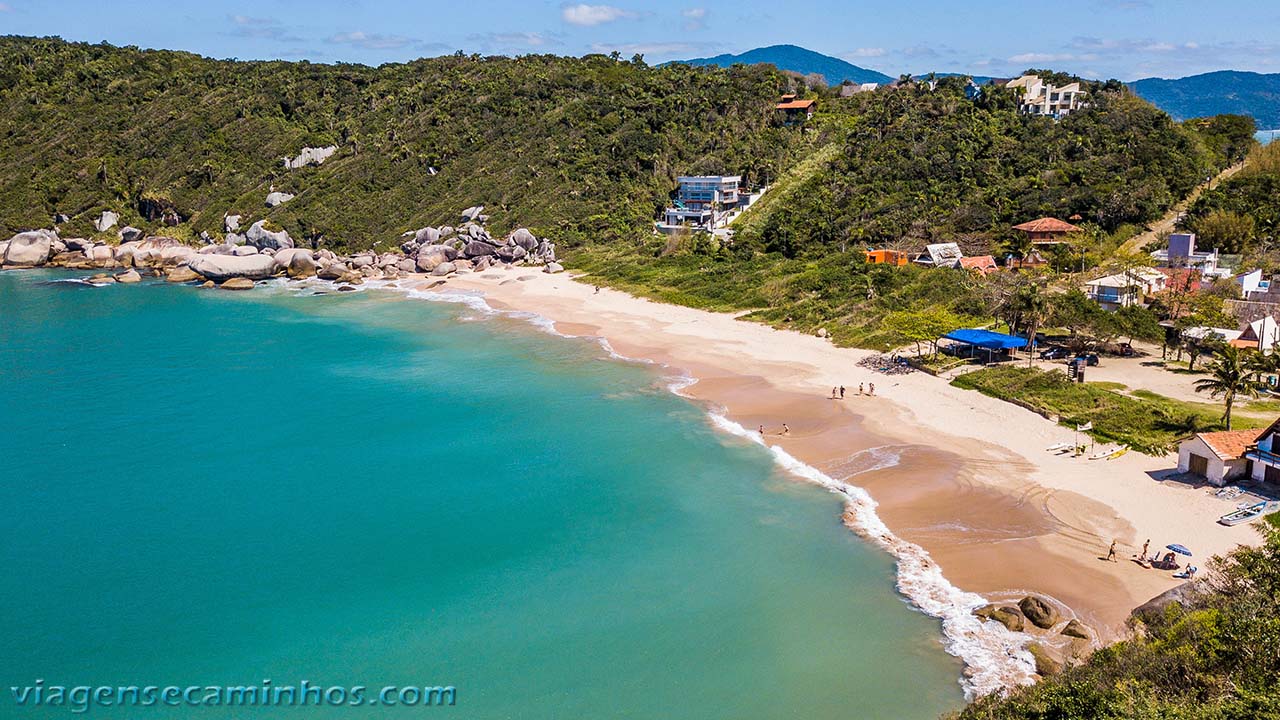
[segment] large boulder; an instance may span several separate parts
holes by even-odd
[[[1190,607],[1207,591],[1202,582],[1192,581],[1187,581],[1149,600],[1135,609],[1131,615],[1138,620],[1142,620],[1162,614],[1169,605],[1175,603],[1185,607]]]
[[[134,269],[130,269],[116,276],[115,277],[116,282],[128,284],[137,283],[141,281],[141,275]]]
[[[534,251],[538,246],[538,241],[531,231],[524,228],[519,228],[509,235],[507,239],[508,244],[513,244],[521,247],[528,252]]]
[[[238,231],[240,227],[241,215],[237,214],[226,214],[224,217],[224,232],[229,233]]]
[[[431,227],[425,227],[416,231],[414,235],[414,240],[421,245],[432,245],[437,244],[441,238],[441,234],[438,229]]]
[[[258,248],[251,245],[242,245],[240,246],[235,246],[232,250],[232,254],[238,256],[245,256],[259,254]]]
[[[537,259],[547,263],[555,262],[557,260],[555,252],[555,245],[543,239],[531,254]]]
[[[93,225],[98,232],[104,232],[115,226],[119,220],[119,214],[109,210],[104,210],[98,219],[94,220]]]
[[[141,243],[138,241],[131,241],[122,243],[114,249],[116,263],[126,266],[131,266],[133,263],[133,257]]]
[[[315,276],[319,267],[311,250],[294,248],[281,250],[275,254],[274,258],[278,271],[284,270],[290,278],[303,278]]]
[[[264,255],[236,256],[211,254],[207,255],[197,255],[188,261],[187,265],[195,272],[212,281],[219,282],[234,278],[245,278],[257,280],[270,278],[274,273],[276,265],[274,258]]]
[[[494,255],[497,249],[493,244],[480,240],[471,240],[462,248],[462,256],[469,258],[474,258]]]
[[[563,266],[558,263],[554,262],[550,262],[544,267],[543,272],[552,274],[557,273],[565,271],[564,270]]]
[[[999,622],[1011,631],[1022,632],[1025,627],[1023,617],[1017,608],[1009,606],[1002,606],[988,605],[974,611],[974,616]]]
[[[501,260],[509,263],[517,261],[526,257],[527,253],[524,248],[517,245],[510,245],[497,248],[494,254]]]
[[[3,258],[3,265],[15,267],[37,267],[45,265],[49,258],[51,253],[53,242],[57,237],[53,232],[46,230],[35,230],[14,235],[8,242]]]
[[[437,265],[430,273],[433,276],[445,276],[453,273],[458,270],[454,262],[444,262]]]
[[[113,267],[117,264],[113,248],[106,244],[102,245],[96,245],[91,248],[88,255],[90,262],[96,267],[108,268]]]
[[[94,245],[94,241],[84,238],[68,238],[60,240],[67,251],[78,251],[87,254]]]
[[[131,226],[127,226],[118,231],[118,236],[121,242],[130,242],[141,241],[144,237],[143,231],[137,228]]]
[[[398,271],[406,273],[413,273],[416,269],[416,261],[410,258],[406,258],[397,262],[395,267]]]
[[[169,270],[166,276],[166,281],[172,283],[184,283],[196,281],[202,281],[205,279],[188,266],[182,265]]]
[[[1020,602],[1018,606],[1022,613],[1032,624],[1042,629],[1048,629],[1053,627],[1060,621],[1060,615],[1057,609],[1047,601],[1042,598],[1032,595],[1024,597]]]
[[[474,206],[468,208],[462,212],[461,217],[464,222],[472,222],[478,220],[484,210],[484,206]]]
[[[270,227],[267,220],[260,220],[252,225],[245,234],[245,239],[248,244],[260,249],[264,248],[281,249],[295,247],[294,242],[284,229],[275,230]]]
[[[433,245],[420,248],[416,257],[416,263],[417,269],[423,272],[432,272],[439,264],[450,262],[457,258],[457,251],[451,247],[442,245]]]
[[[1061,632],[1062,635],[1081,639],[1088,640],[1089,636],[1088,632],[1083,624],[1077,619],[1071,619]]]
[[[276,191],[268,194],[266,198],[265,202],[268,207],[275,207],[292,200],[295,196],[292,194]]]
[[[405,255],[413,255],[421,247],[421,243],[413,239],[409,239],[401,243],[400,248]]]
[[[219,289],[228,290],[251,290],[255,285],[254,281],[248,278],[243,277],[229,278],[218,285]]]
[[[153,236],[146,238],[136,245],[132,253],[132,264],[136,267],[176,265],[195,255],[195,251],[174,238]]]

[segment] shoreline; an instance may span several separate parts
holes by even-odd
[[[920,373],[890,377],[855,366],[869,351],[835,347],[825,339],[738,320],[734,316],[659,303],[601,287],[599,292],[567,275],[513,268],[458,275],[428,289],[426,277],[403,279],[393,286],[419,298],[428,293],[534,321],[560,336],[595,338],[617,358],[661,365],[689,378],[688,384],[671,390],[704,406],[711,424],[743,441],[762,443],[789,474],[846,496],[845,525],[893,554],[899,566],[897,587],[914,607],[942,621],[946,649],[965,661],[965,694],[980,694],[1032,681],[1033,664],[1024,647],[1034,641],[1064,660],[1124,637],[1130,610],[1181,582],[1167,573],[1142,568],[1130,559],[1148,536],[1154,549],[1176,541],[1194,547],[1201,568],[1209,557],[1258,540],[1251,527],[1224,528],[1213,521],[1230,507],[1199,488],[1151,477],[1177,462],[1130,453],[1112,462],[1052,456],[1043,449],[1070,436],[1070,431],[1029,411]],[[980,604],[1013,602],[1027,594],[1039,595],[1092,629],[1088,643],[1044,632],[1012,633],[994,621],[961,621],[958,613],[923,606],[945,586],[955,591],[951,610],[963,605],[965,618]],[[913,571],[928,570],[936,587],[922,592],[894,545],[918,548],[921,557]],[[866,452],[887,447],[902,457],[891,468],[855,468]],[[1119,540],[1119,563],[1103,562],[1110,540]],[[856,395],[858,382],[877,384],[876,397]],[[830,400],[831,383],[846,385],[845,400]],[[859,508],[883,524],[883,532],[869,527]],[[788,435],[777,431],[783,421],[791,427]],[[769,425],[763,437],[754,428]]]

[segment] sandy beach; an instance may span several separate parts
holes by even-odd
[[[1046,453],[1047,446],[1072,439],[1072,432],[1036,414],[919,372],[891,377],[856,366],[867,351],[837,348],[824,338],[774,329],[732,316],[657,303],[530,269],[512,268],[456,276],[433,291],[482,293],[492,308],[535,313],[552,321],[561,334],[602,337],[619,355],[658,362],[697,381],[682,392],[750,431],[752,435],[832,477],[865,489],[878,504],[877,514],[897,537],[924,548],[951,584],[992,601],[1015,600],[1030,592],[1047,595],[1096,631],[1095,644],[1121,637],[1131,608],[1180,583],[1167,572],[1143,568],[1131,559],[1148,538],[1154,551],[1176,541],[1194,549],[1193,563],[1203,568],[1211,556],[1258,539],[1250,526],[1222,527],[1213,521],[1234,506],[1204,489],[1152,476],[1175,467],[1176,457],[1154,458],[1131,452],[1115,460],[1090,460]],[[1118,540],[1119,563],[1104,560],[1111,540]],[[398,285],[423,290],[434,283],[421,277]],[[875,384],[875,396],[858,395],[858,386]],[[831,389],[843,384],[845,400],[831,400]]]

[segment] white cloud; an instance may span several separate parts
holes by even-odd
[[[887,49],[878,47],[865,47],[858,48],[846,54],[847,58],[869,58],[882,57],[888,54]]]
[[[682,9],[681,14],[686,20],[683,28],[687,31],[698,31],[706,28],[707,9],[700,7]]]
[[[509,49],[527,49],[561,45],[562,41],[556,35],[538,32],[489,32],[469,35],[467,39],[486,48]]]
[[[229,19],[234,27],[231,34],[237,36],[242,37],[273,40],[285,42],[300,42],[301,38],[291,35],[278,19],[263,17],[253,17],[241,15],[230,15]]]
[[[608,5],[593,5],[581,3],[562,6],[562,17],[564,21],[570,24],[579,26],[590,27],[623,19],[634,19],[638,17],[637,13]]]
[[[1075,60],[1080,57],[1071,53],[1052,53],[1030,52],[1009,57],[1007,62],[1016,63],[1041,63],[1062,62]]]
[[[324,41],[331,44],[344,44],[364,49],[379,50],[399,49],[419,42],[404,36],[379,33],[367,33],[362,31],[335,33]]]

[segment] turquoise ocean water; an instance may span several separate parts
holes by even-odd
[[[88,717],[807,718],[929,718],[960,705],[959,663],[943,652],[938,622],[910,609],[895,592],[892,559],[843,527],[837,497],[779,474],[765,451],[712,431],[700,409],[668,392],[657,369],[611,360],[591,341],[557,338],[517,319],[481,316],[462,305],[406,299],[390,291],[304,297],[293,291],[220,292],[157,284],[97,288],[46,281],[69,276],[50,272],[0,273],[0,597],[0,718],[74,717],[69,708],[19,706],[10,688],[31,685],[278,685],[455,685],[458,702],[451,708],[92,708]]]

